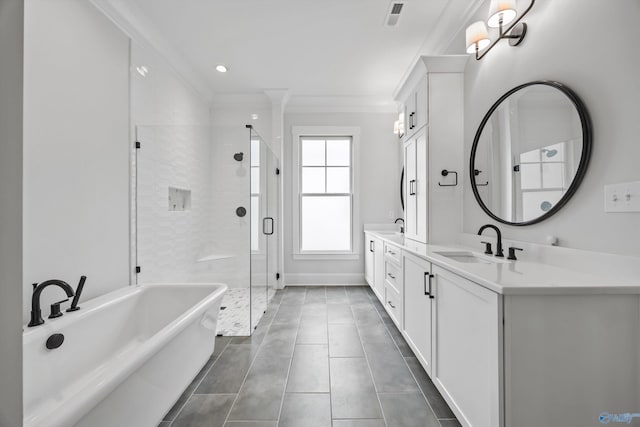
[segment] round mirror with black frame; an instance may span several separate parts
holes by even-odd
[[[470,156],[470,176],[473,193],[481,208],[492,218],[502,223],[518,226],[531,225],[545,220],[560,210],[577,190],[585,175],[592,149],[592,131],[590,117],[584,104],[576,94],[565,85],[552,81],[533,81],[513,88],[498,99],[484,116],[475,135]]]

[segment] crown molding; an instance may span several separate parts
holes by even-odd
[[[292,95],[286,107],[286,113],[398,113],[397,105],[391,97],[371,96],[324,96]]]
[[[133,2],[124,0],[89,0],[97,8],[128,36],[134,41],[146,48],[156,52],[159,56],[163,58],[178,77],[184,83],[209,105],[213,94],[207,82],[184,58],[164,37],[136,6]]]
[[[271,99],[264,93],[250,93],[246,94],[214,94],[211,103],[211,109],[230,108],[242,108],[246,107],[263,108],[269,108],[273,105]]]

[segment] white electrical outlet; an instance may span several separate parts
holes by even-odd
[[[604,186],[604,211],[613,213],[618,212],[640,212],[640,181],[608,185]]]
[[[388,218],[390,219],[394,219],[394,211],[390,210],[388,213]]]

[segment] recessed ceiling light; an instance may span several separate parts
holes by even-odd
[[[227,72],[227,67],[223,65],[218,65],[217,67],[216,65],[216,70],[219,72],[223,73]]]
[[[259,115],[254,113],[254,114],[251,115],[252,120],[257,120],[259,117]]]

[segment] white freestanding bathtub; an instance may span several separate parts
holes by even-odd
[[[45,325],[26,329],[23,335],[24,357],[24,426],[73,427],[155,427],[213,353],[218,313],[222,297],[228,286],[221,284],[156,284],[125,288],[80,304],[81,309],[57,319],[45,319]],[[54,333],[64,334],[64,342],[58,349],[48,350],[45,346],[46,339]]]

